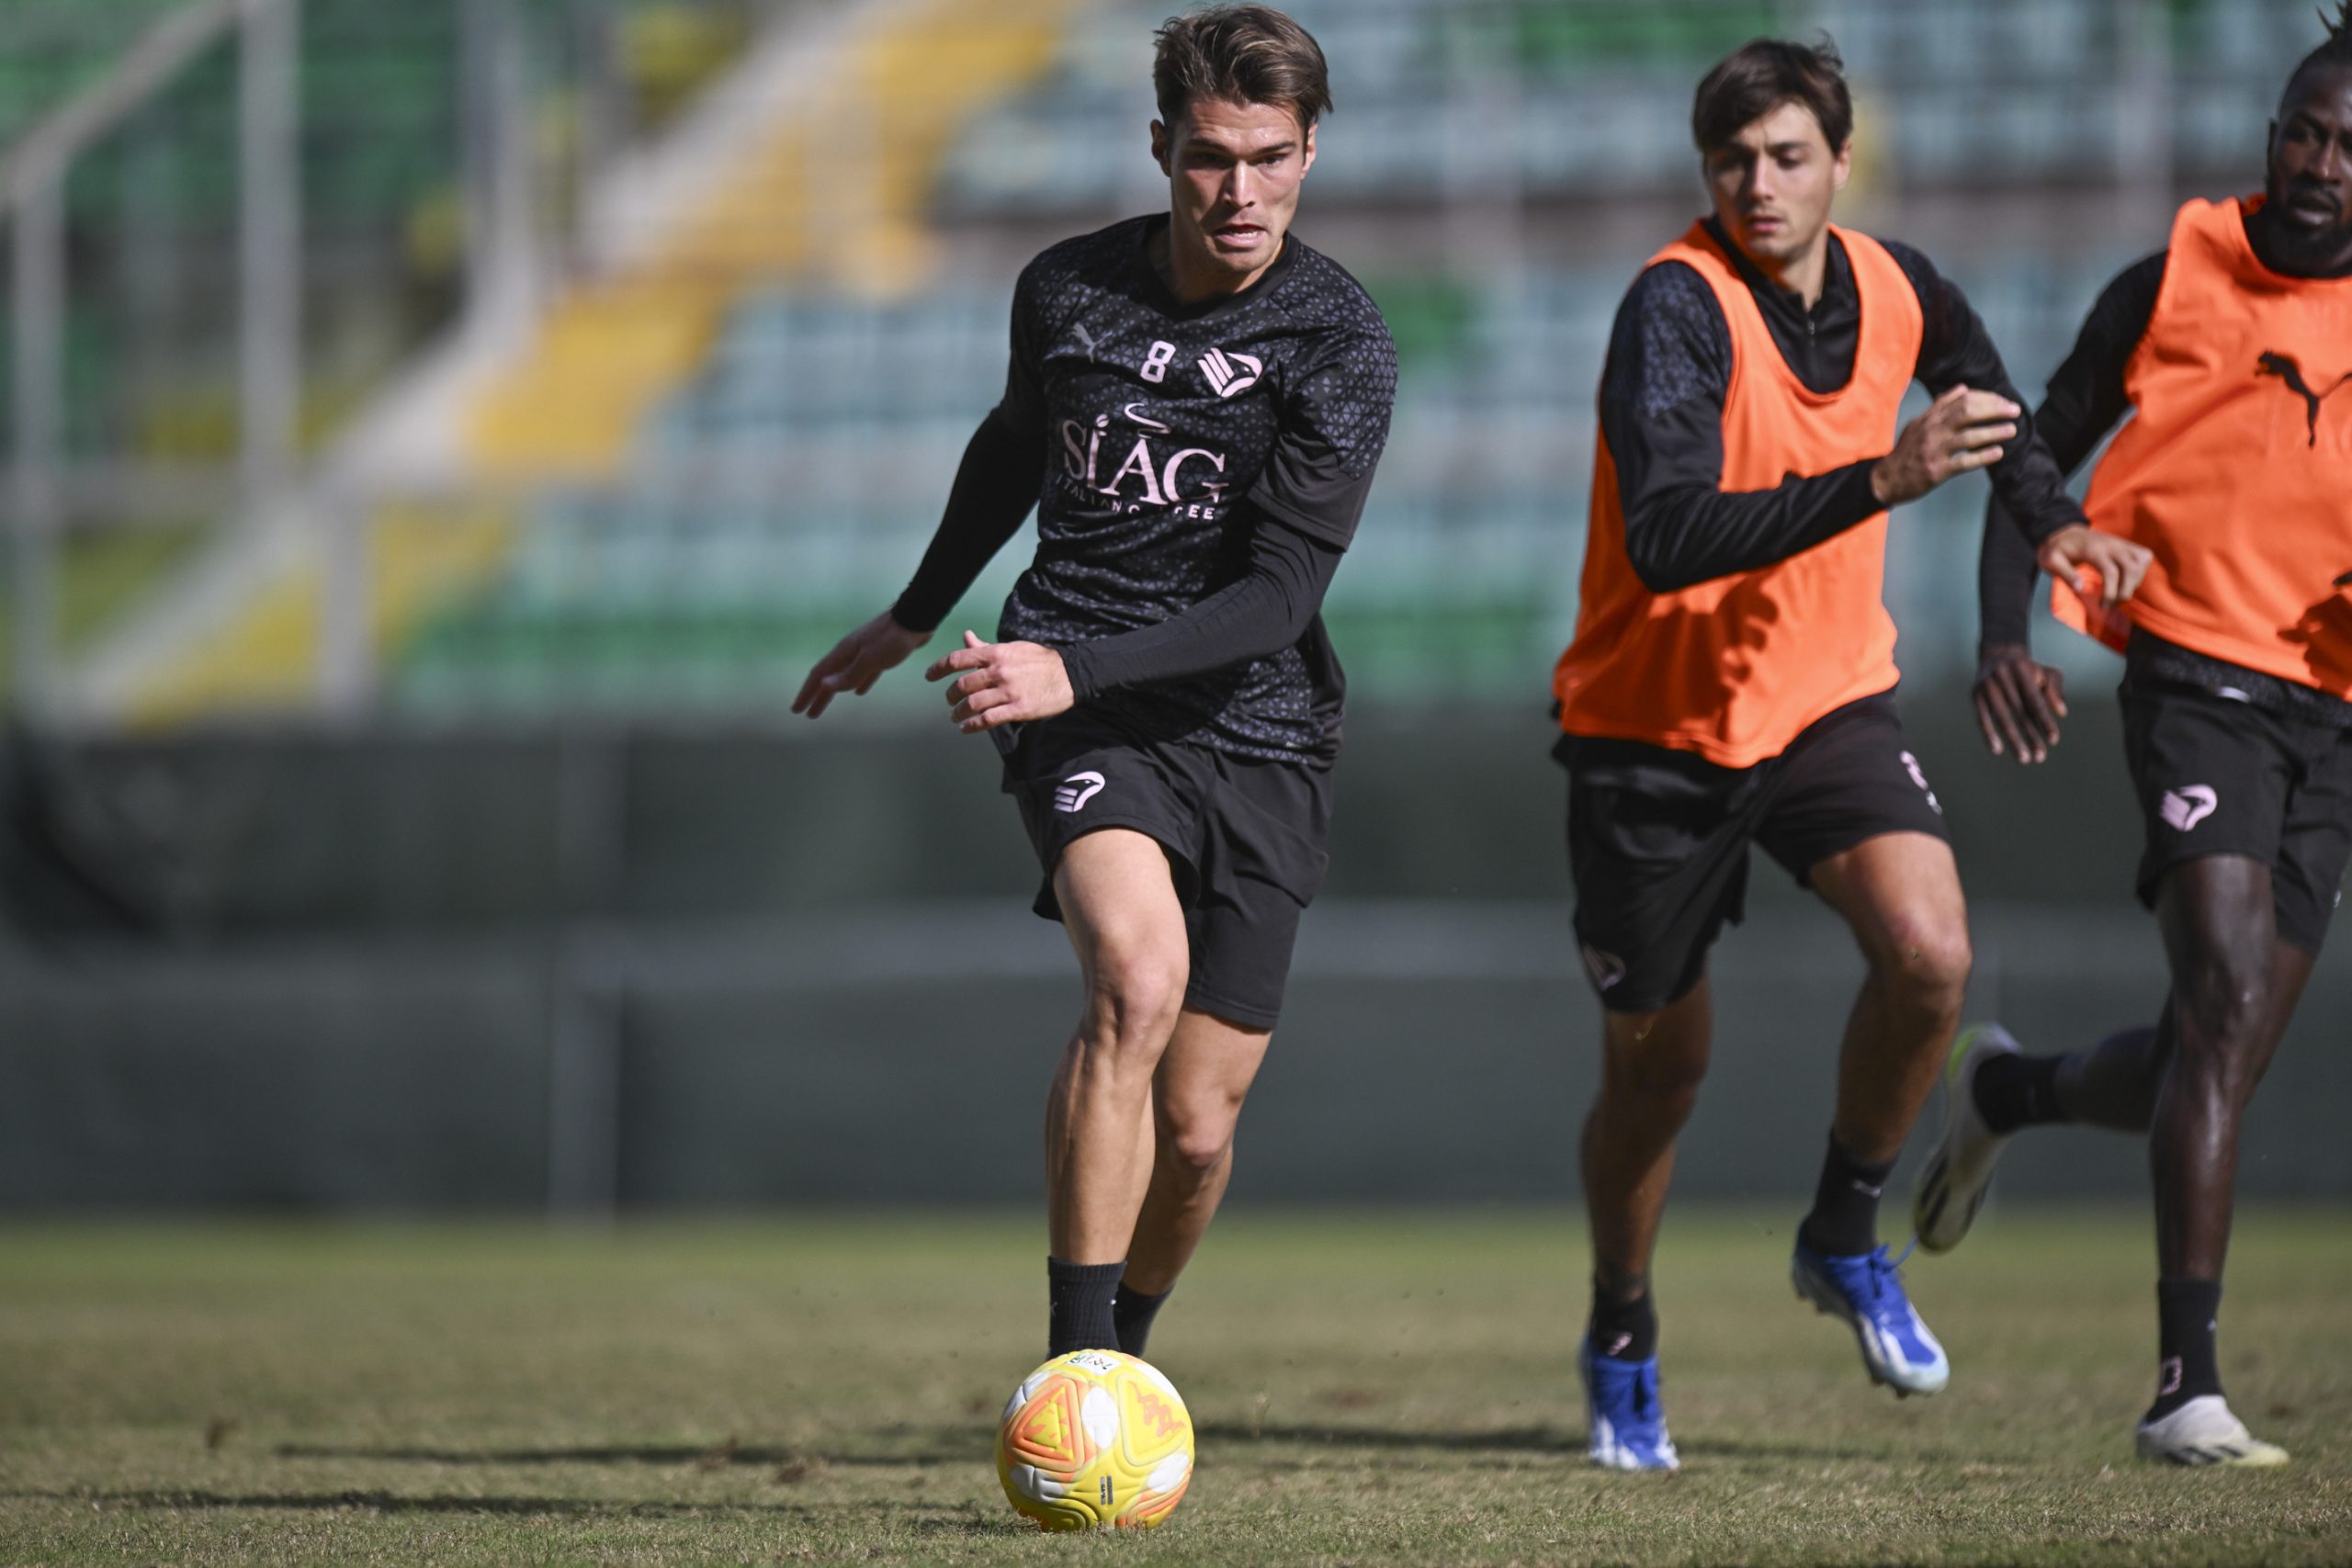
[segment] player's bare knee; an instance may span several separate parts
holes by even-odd
[[[1966,985],[1973,964],[1973,950],[1964,923],[1927,918],[1900,918],[1890,921],[1881,940],[1871,947],[1870,959],[1885,982],[1913,1006],[1956,1016],[1962,1007]]]
[[[1694,1048],[1639,1028],[1643,1015],[1616,1015],[1611,1022],[1628,1025],[1623,1035],[1611,1041],[1604,1062],[1604,1094],[1629,1096],[1653,1102],[1660,1111],[1679,1105],[1685,1115],[1695,1101],[1709,1059],[1703,1047]]]
[[[1168,1129],[1161,1142],[1162,1152],[1174,1162],[1178,1172],[1201,1177],[1219,1168],[1231,1153],[1235,1123],[1231,1118],[1210,1115],[1181,1118]]]
[[[2251,956],[2222,953],[2196,964],[2176,998],[2185,1027],[2180,1043],[2187,1056],[2196,1056],[2200,1069],[2213,1057],[2218,1062],[2242,1056],[2266,1023],[2271,1006],[2268,966]]]
[[[1089,1033],[1097,1042],[1123,1052],[1144,1052],[1156,1061],[1179,1019],[1189,978],[1188,957],[1180,950],[1170,954],[1145,950],[1098,955],[1090,974]]]

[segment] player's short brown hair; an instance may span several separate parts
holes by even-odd
[[[1842,73],[1842,60],[1826,34],[1815,46],[1765,37],[1753,39],[1718,63],[1700,84],[1693,103],[1691,128],[1694,141],[1702,156],[1731,143],[1744,128],[1785,103],[1795,101],[1809,110],[1819,124],[1833,152],[1842,150],[1850,139],[1853,122],[1851,97]]]
[[[1304,130],[1332,107],[1325,57],[1313,37],[1284,13],[1262,5],[1222,5],[1169,18],[1159,30],[1153,77],[1160,120],[1172,129],[1196,97],[1284,107],[1295,112]]]

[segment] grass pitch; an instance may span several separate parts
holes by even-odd
[[[1044,1240],[1027,1216],[834,1216],[734,1224],[638,1223],[598,1235],[532,1227],[17,1226],[0,1228],[0,1562],[26,1563],[1299,1562],[1303,1563],[1783,1562],[2316,1563],[2352,1561],[2352,1228],[2342,1211],[2268,1211],[2241,1217],[2224,1321],[2224,1366],[2236,1406],[2296,1460],[2272,1474],[2158,1472],[2132,1458],[2131,1426],[2149,1386],[2153,1328],[2149,1222],[2143,1213],[1995,1214],[1958,1255],[1912,1263],[1909,1280],[1956,1365],[1950,1393],[1904,1404],[1867,1386],[1849,1337],[1793,1302],[1783,1271],[1793,1208],[1672,1215],[1659,1269],[1668,1408],[1687,1467],[1679,1477],[1604,1475],[1585,1467],[1572,1354],[1583,1306],[1581,1227],[1567,1212],[1228,1216],[1163,1316],[1153,1356],[1186,1393],[1201,1432],[1198,1480],[1168,1528],[1139,1537],[1039,1537],[1004,1506],[989,1461],[995,1412],[1041,1351]]]

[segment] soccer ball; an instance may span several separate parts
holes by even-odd
[[[1001,1483],[1014,1509],[1046,1530],[1069,1530],[1098,1527],[1152,1528],[1163,1521],[1182,1499],[1191,1478],[1194,1451],[1193,1426],[1182,1400],[1166,1376],[1138,1358],[1110,1351],[1084,1350],[1053,1358],[1024,1378],[1008,1401],[997,1438],[997,1463]]]

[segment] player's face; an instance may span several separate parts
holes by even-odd
[[[1717,216],[1729,235],[1752,260],[1770,270],[1807,254],[1822,241],[1835,195],[1846,183],[1850,171],[1850,147],[1832,150],[1819,122],[1806,107],[1793,101],[1781,104],[1745,127],[1729,143],[1708,152],[1702,165]]]
[[[1256,279],[1278,257],[1296,209],[1301,182],[1315,160],[1315,134],[1289,107],[1203,99],[1193,102],[1172,128],[1157,121],[1151,126],[1153,155],[1170,178],[1171,189],[1170,263],[1180,277],[1197,281],[1210,292],[1237,291]]]
[[[2291,263],[2318,270],[2352,257],[2352,67],[2328,66],[2308,69],[2291,82],[2271,130],[2266,208],[2272,217],[2271,231]]]

